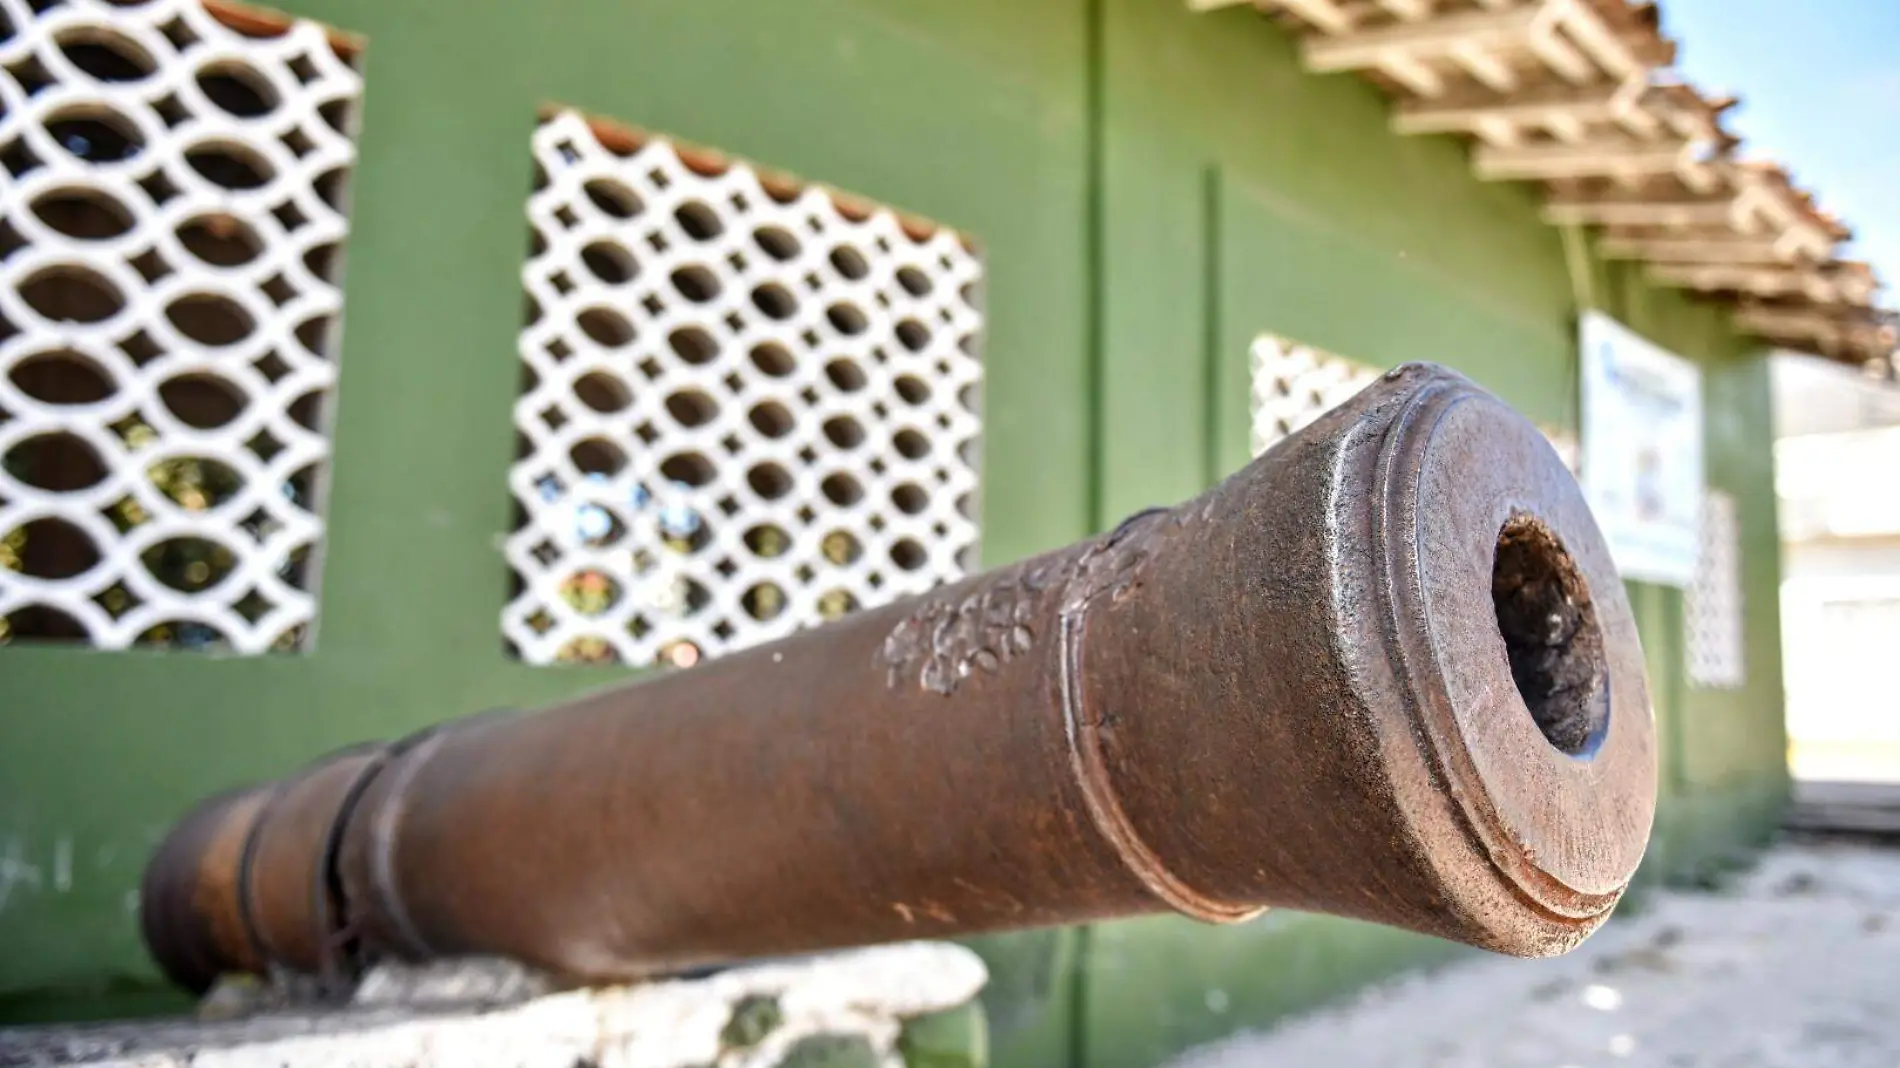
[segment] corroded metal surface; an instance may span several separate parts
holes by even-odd
[[[533,713],[455,721],[377,753],[365,776],[313,772],[301,779],[299,812],[334,811],[333,836],[287,820],[295,849],[258,844],[248,858],[316,878],[315,934],[251,939],[280,964],[306,968],[304,946],[338,946],[338,959],[504,954],[571,977],[624,978],[764,955],[1163,911],[1233,922],[1275,905],[1352,916],[1526,956],[1565,951],[1601,923],[1620,896],[1647,843],[1655,795],[1654,731],[1635,627],[1608,552],[1569,473],[1531,424],[1453,372],[1418,364],[1399,369],[1198,499],[1134,516],[1108,534],[770,645]],[[204,810],[157,857],[146,887],[148,942],[176,979],[197,982],[210,958],[226,969],[255,969],[258,952],[199,936],[247,913],[206,888]],[[277,886],[282,873],[245,872],[242,886]],[[336,849],[313,869],[307,850],[320,837]]]

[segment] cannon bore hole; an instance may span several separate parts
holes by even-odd
[[[1607,672],[1604,645],[1589,589],[1576,564],[1554,532],[1534,515],[1518,514],[1508,520],[1498,534],[1492,579],[1492,599],[1514,682],[1538,729],[1553,747],[1572,756],[1587,756],[1600,743],[1608,723]]]

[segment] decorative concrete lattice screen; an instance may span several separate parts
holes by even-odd
[[[1378,370],[1272,335],[1260,335],[1251,346],[1252,390],[1252,450],[1256,456],[1359,392],[1378,377]],[[1573,475],[1578,471],[1579,447],[1574,433],[1549,427],[1539,427]]]
[[[324,27],[185,0],[0,0],[7,35],[0,48],[0,455],[0,626],[15,640],[66,639],[112,648],[142,643],[255,652],[304,646],[315,614],[311,580],[318,545],[333,331],[341,305],[336,276],[346,225],[340,196],[355,153],[350,134],[362,82]]]
[[[1315,420],[1374,381],[1380,372],[1349,360],[1328,354],[1273,335],[1261,335],[1254,340],[1250,353],[1252,373],[1252,454],[1258,455]]]
[[[1694,582],[1684,594],[1684,619],[1689,681],[1693,685],[1706,688],[1735,688],[1746,684],[1744,615],[1737,502],[1731,494],[1711,489],[1704,496],[1702,516],[1701,553]]]
[[[744,166],[563,113],[543,123],[533,140],[538,186],[528,205],[535,247],[523,273],[531,310],[519,343],[526,379],[514,412],[521,448],[509,481],[521,513],[506,550],[519,587],[500,621],[505,639],[523,660],[689,664],[960,576],[975,563],[981,263],[952,231],[923,227],[813,187],[796,187]]]

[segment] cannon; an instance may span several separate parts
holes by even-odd
[[[1354,917],[1526,957],[1573,948],[1609,917],[1645,851],[1656,804],[1656,737],[1638,634],[1617,572],[1575,480],[1533,424],[1465,378],[1433,365],[1401,366],[1193,501],[1132,516],[1107,534],[711,662],[621,684],[539,712],[491,712],[333,754],[284,779],[212,796],[183,818],[150,860],[141,891],[143,937],[174,982],[202,990],[223,973],[293,971],[343,983],[373,961],[500,955],[579,981],[636,979],[757,957],[1171,911],[1209,922],[1239,922],[1275,906]]]

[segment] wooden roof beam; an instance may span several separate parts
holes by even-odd
[[[1661,121],[1684,137],[1698,138],[1730,145],[1736,140],[1723,129],[1722,115],[1734,105],[1733,99],[1712,99],[1705,97],[1691,86],[1676,81],[1665,81],[1654,84],[1648,98],[1649,110]]]
[[[1656,264],[1649,268],[1649,275],[1658,283],[1705,292],[1740,292],[1766,297],[1803,297],[1820,303],[1869,307],[1878,287],[1871,276],[1863,272],[1777,266],[1755,266],[1732,264]]]
[[[1453,59],[1459,53],[1524,43],[1525,37],[1550,21],[1547,9],[1573,0],[1543,0],[1523,7],[1460,13],[1322,37],[1309,37],[1302,43],[1305,66],[1317,72],[1357,71],[1378,68],[1394,74],[1392,62],[1417,65],[1436,59]]]
[[[1758,229],[1773,229],[1781,231],[1789,242],[1811,257],[1820,259],[1828,257],[1839,238],[1830,229],[1815,222],[1803,205],[1796,202],[1797,195],[1790,189],[1779,187],[1746,170],[1740,170],[1737,184],[1740,190],[1738,198],[1746,204],[1748,225]]]
[[[1611,231],[1609,236],[1634,240],[1661,239],[1691,241],[1737,241],[1762,243],[1773,246],[1777,261],[1789,263],[1818,263],[1836,262],[1836,242],[1824,232],[1810,226],[1778,227],[1738,227],[1732,223],[1718,228],[1705,229],[1700,232],[1666,232],[1662,233]]]
[[[1850,321],[1815,310],[1782,309],[1758,306],[1743,306],[1736,311],[1736,323],[1744,330],[1762,337],[1779,340],[1799,338],[1820,346],[1825,354],[1839,357],[1854,349],[1862,359],[1892,359],[1897,340],[1896,330],[1890,322]]]
[[[1515,147],[1479,146],[1473,154],[1474,169],[1481,180],[1553,180],[1595,177],[1627,179],[1679,173],[1696,162],[1694,142],[1585,141]]]
[[[1550,7],[1550,17],[1578,47],[1605,70],[1619,78],[1630,78],[1646,74],[1650,66],[1633,52],[1618,33],[1608,26],[1591,6],[1578,0],[1560,0]]]
[[[1831,257],[1838,242],[1823,229],[1802,221],[1782,231],[1779,241],[1796,255],[1818,260]]]
[[[1603,84],[1505,96],[1468,94],[1453,98],[1401,104],[1391,119],[1394,131],[1403,134],[1479,133],[1497,125],[1517,126],[1614,122],[1625,112],[1636,108],[1646,88],[1640,80],[1621,85]]]
[[[1554,27],[1530,34],[1525,45],[1538,59],[1569,83],[1581,85],[1592,82],[1598,75],[1597,69],[1585,55],[1562,37]]]
[[[1779,241],[1772,238],[1710,235],[1685,237],[1673,236],[1626,235],[1612,232],[1605,235],[1599,245],[1600,254],[1609,259],[1644,260],[1656,263],[1700,265],[1732,265],[1736,264],[1777,265],[1789,263],[1793,259]]]
[[[1274,0],[1279,7],[1293,14],[1325,34],[1342,34],[1352,30],[1356,20],[1334,0]]]
[[[1654,227],[1724,227],[1735,223],[1739,198],[1670,197],[1658,194],[1618,192],[1595,196],[1571,194],[1551,196],[1542,209],[1543,219],[1554,225],[1588,225]]]
[[[1393,53],[1378,64],[1378,69],[1416,94],[1429,97],[1441,95],[1446,89],[1443,77],[1428,63],[1404,53]]]
[[[1840,239],[1826,227],[1817,224],[1797,205],[1790,202],[1787,193],[1765,184],[1745,178],[1732,184],[1736,187],[1734,228],[1745,234],[1778,234],[1809,259],[1822,260],[1829,258]]]
[[[1843,355],[1844,331],[1835,323],[1822,316],[1760,311],[1743,307],[1735,312],[1735,323],[1741,330],[1754,335],[1784,342],[1790,339],[1796,339],[1819,350],[1824,355],[1839,357]]]
[[[1460,46],[1451,50],[1451,57],[1476,80],[1499,93],[1506,93],[1516,90],[1519,85],[1519,79],[1509,63],[1481,47]]]

